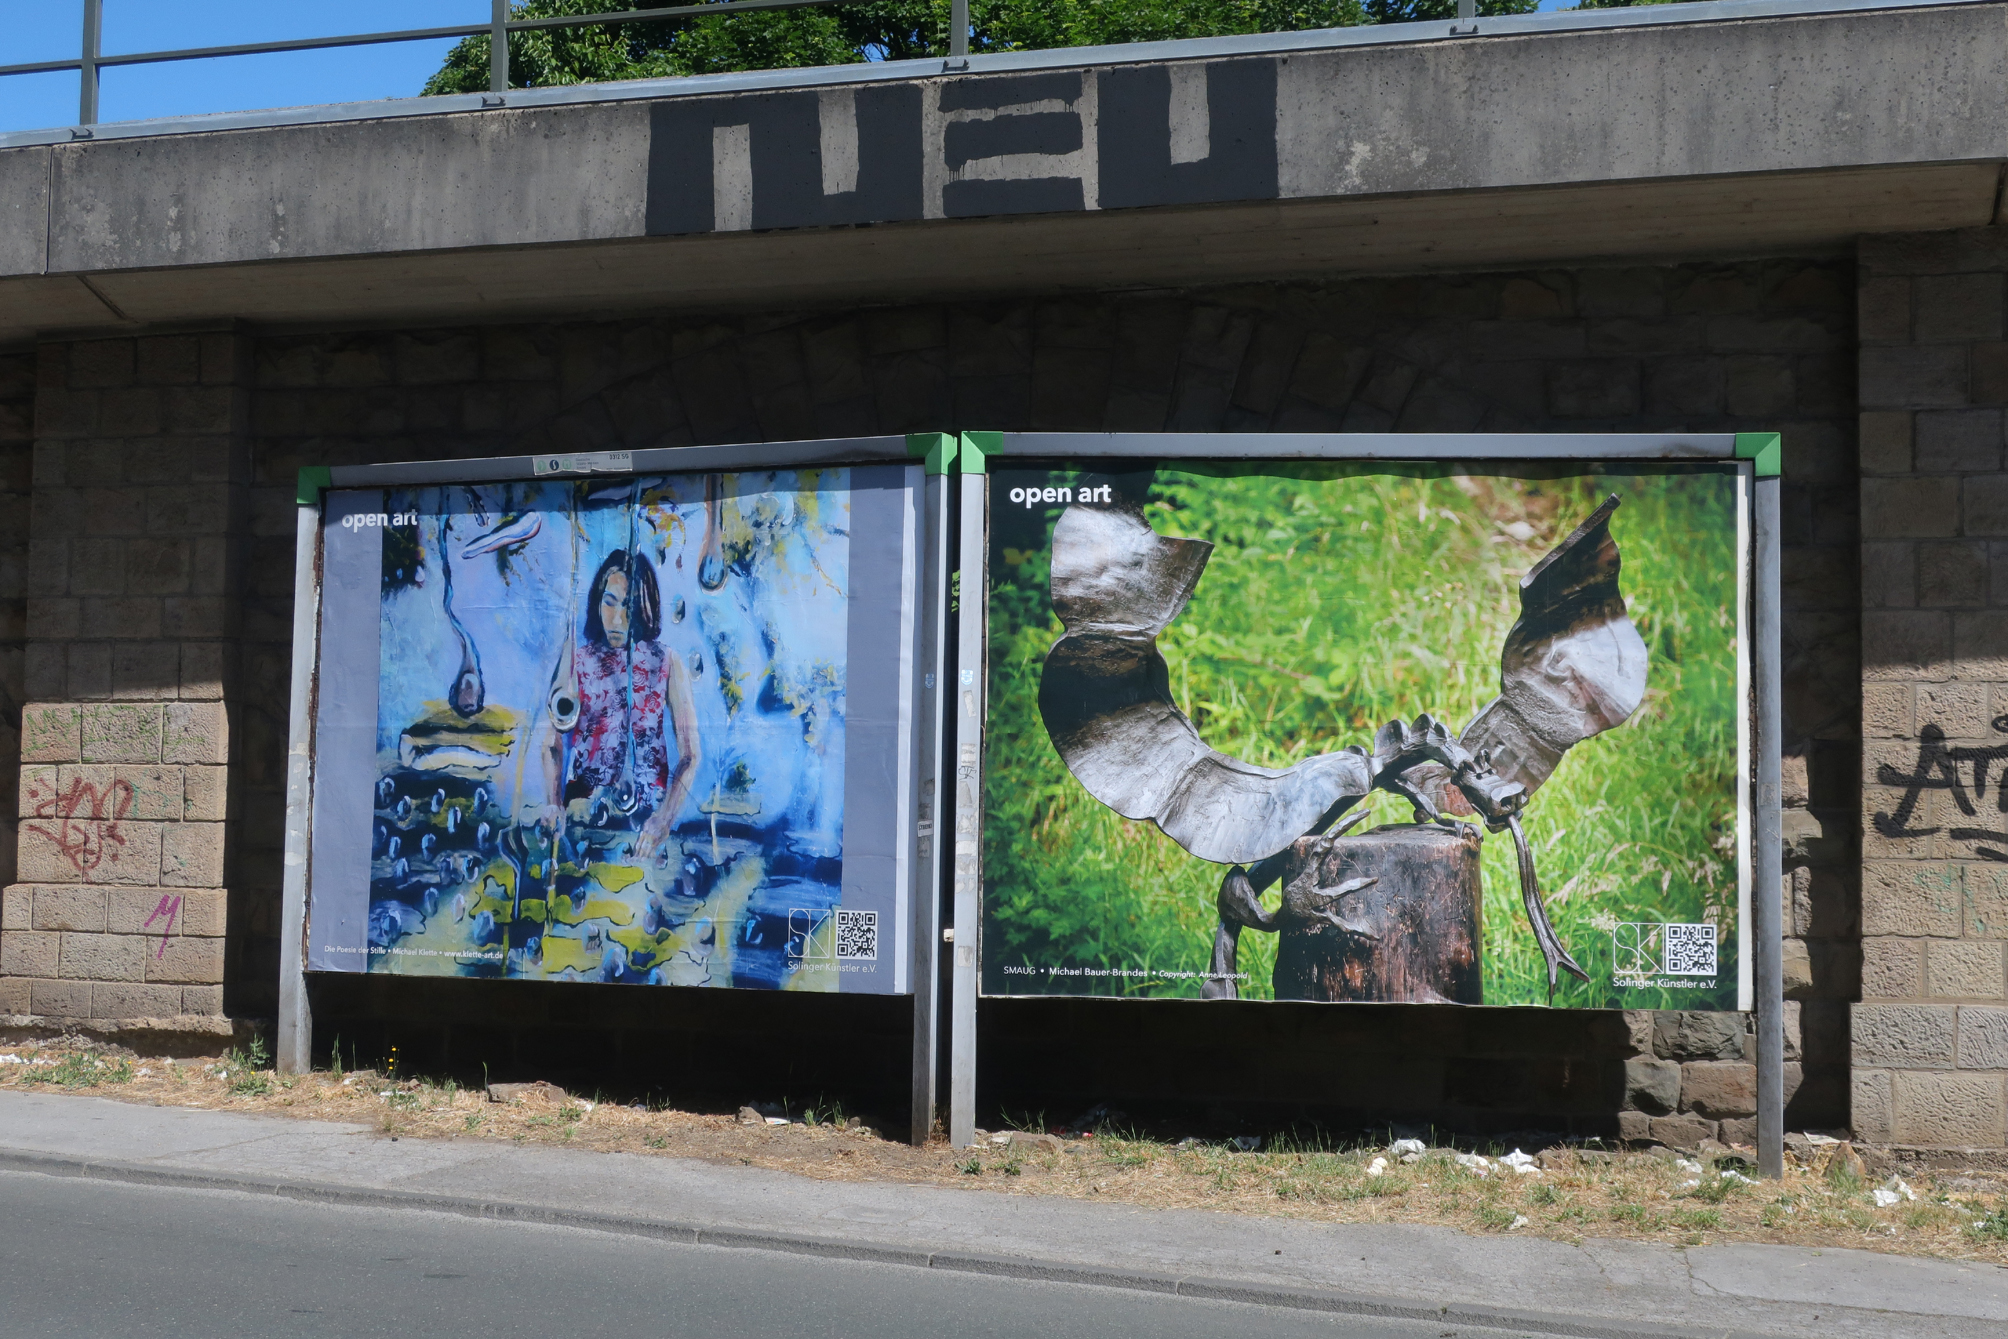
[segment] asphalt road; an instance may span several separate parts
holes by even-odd
[[[1326,1316],[1283,1309],[727,1248],[676,1245],[589,1231],[475,1220],[444,1214],[321,1206],[247,1194],[139,1186],[0,1171],[0,1335],[177,1337],[450,1336],[635,1336],[725,1339],[739,1335],[875,1339],[946,1336],[958,1339],[1216,1336],[1339,1339],[1506,1339],[1505,1333],[1418,1322]]]

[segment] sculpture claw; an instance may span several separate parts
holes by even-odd
[[[1223,922],[1270,932],[1275,930],[1274,915],[1262,907],[1246,871],[1238,865],[1231,868],[1223,879],[1218,895],[1217,904]]]
[[[1348,880],[1334,887],[1315,889],[1317,894],[1331,899],[1331,905],[1320,908],[1314,915],[1348,933],[1369,941],[1378,942],[1380,937],[1372,927],[1345,916],[1337,907],[1338,900],[1346,895],[1377,883],[1378,877],[1362,877]]]
[[[1370,816],[1371,810],[1361,807],[1343,819],[1331,832],[1332,837],[1342,836],[1361,823]]]
[[[1578,965],[1561,942],[1548,917],[1539,893],[1531,849],[1516,815],[1507,817],[1506,824],[1514,837],[1524,906],[1546,963],[1550,1004],[1558,982],[1558,969],[1566,971],[1586,983],[1590,980],[1588,973]]]
[[[1275,915],[1263,908],[1247,871],[1236,864],[1223,878],[1217,898],[1220,921],[1217,927],[1208,978],[1201,986],[1201,999],[1232,999],[1238,997],[1235,979],[1237,969],[1239,932],[1245,927],[1273,933],[1277,929]]]

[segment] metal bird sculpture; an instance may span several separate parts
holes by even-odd
[[[1355,745],[1278,770],[1257,766],[1210,748],[1171,697],[1168,669],[1155,641],[1193,596],[1213,547],[1205,541],[1157,535],[1134,499],[1071,504],[1056,523],[1051,546],[1051,598],[1065,631],[1047,653],[1038,702],[1050,739],[1070,772],[1092,796],[1129,819],[1150,821],[1200,859],[1233,866],[1221,885],[1213,994],[1232,994],[1221,970],[1242,927],[1275,928],[1257,896],[1282,875],[1293,842],[1324,832],[1376,788],[1408,799],[1419,822],[1451,822],[1442,811],[1474,812],[1492,831],[1508,830],[1515,840],[1523,903],[1547,966],[1550,997],[1560,970],[1588,980],[1555,932],[1539,896],[1532,854],[1519,820],[1528,798],[1551,774],[1569,747],[1627,720],[1644,698],[1648,657],[1619,590],[1620,555],[1608,526],[1620,500],[1613,495],[1520,581],[1521,611],[1502,648],[1500,694],[1458,735],[1426,714],[1381,726],[1369,751]]]

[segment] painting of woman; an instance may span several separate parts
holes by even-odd
[[[662,602],[654,568],[642,553],[617,548],[598,566],[584,606],[583,637],[571,654],[578,695],[576,722],[568,729],[551,728],[542,757],[546,800],[540,821],[555,833],[570,815],[599,827],[624,821],[639,826],[633,854],[646,859],[662,847],[690,793],[700,757],[695,703],[687,667],[660,644]]]

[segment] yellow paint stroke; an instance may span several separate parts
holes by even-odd
[[[551,919],[559,923],[575,926],[591,920],[604,919],[623,926],[632,923],[636,917],[634,911],[623,903],[605,898],[589,898],[578,912],[572,912],[570,900],[559,896],[551,903],[555,909],[551,914]]]
[[[485,870],[483,886],[469,901],[468,913],[470,918],[481,910],[489,910],[499,920],[507,920],[512,910],[514,893],[514,871],[504,861],[495,861]]]
[[[593,865],[591,871],[594,881],[611,893],[617,894],[644,878],[644,870],[638,865],[618,865],[601,863]]]
[[[581,939],[547,934],[543,937],[542,946],[543,973],[548,976],[572,967],[573,970],[597,972],[601,964],[601,959],[588,953]]]
[[[746,903],[765,880],[766,864],[758,855],[749,853],[734,863],[714,887],[703,911],[716,927],[716,943],[707,965],[713,978],[727,982],[731,980],[733,962],[732,947],[745,916]],[[694,917],[683,929],[688,933],[702,917]]]
[[[457,921],[453,918],[450,900],[443,896],[435,914],[425,918],[425,931],[400,935],[390,954],[372,955],[369,968],[372,973],[417,976],[455,976],[473,955],[484,950],[470,943],[472,909],[467,920]],[[506,918],[508,905],[499,903],[502,916]],[[477,906],[482,899],[475,897],[469,902]]]
[[[844,593],[823,569],[817,556],[816,546],[810,536],[812,527],[815,532],[827,532],[820,514],[820,492],[824,470],[808,470],[798,472],[797,508],[804,521],[801,530],[804,546],[808,553],[810,563],[834,592],[840,596]],[[847,498],[842,508],[848,513]]]
[[[522,714],[506,706],[491,703],[471,718],[463,718],[443,700],[427,700],[421,704],[425,713],[406,728],[411,731],[431,726],[427,734],[435,733],[450,736],[498,736],[513,735],[523,720]]]
[[[608,932],[608,938],[635,953],[659,958],[674,950],[675,946],[671,941],[675,937],[674,933],[666,929],[651,933],[637,926],[630,926]]]

